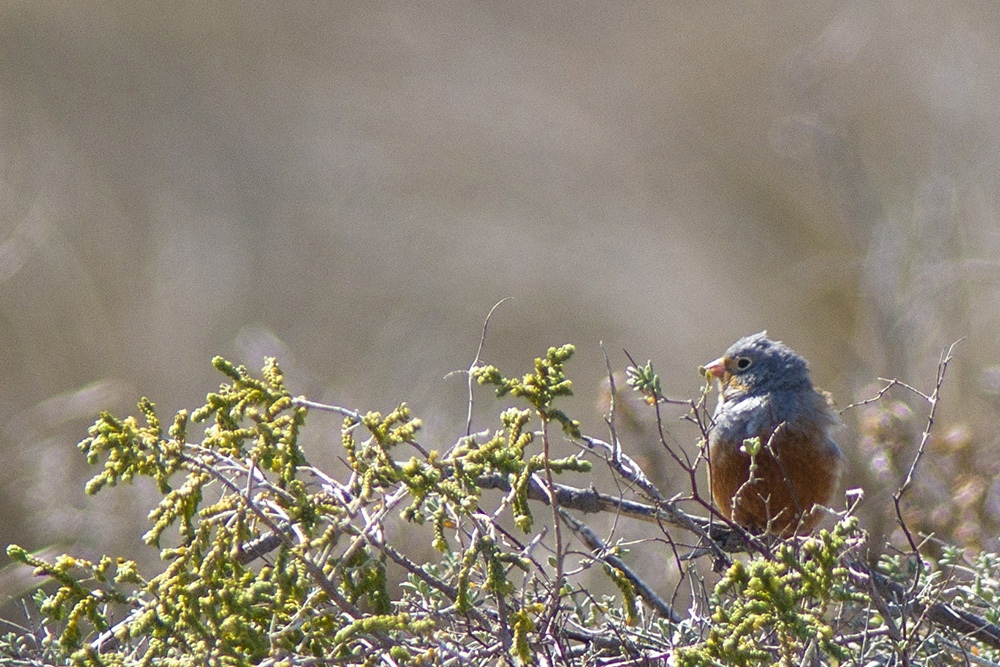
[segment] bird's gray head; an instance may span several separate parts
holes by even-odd
[[[704,367],[705,371],[718,379],[724,399],[728,400],[734,397],[760,395],[775,391],[794,390],[812,390],[807,361],[781,342],[769,340],[764,331],[759,333],[741,338],[729,347],[723,356]]]

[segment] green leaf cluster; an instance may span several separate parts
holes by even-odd
[[[546,465],[543,456],[528,451],[536,436],[529,428],[533,414],[575,433],[579,425],[555,406],[557,398],[572,393],[563,366],[573,352],[567,345],[536,361],[536,373],[505,383],[506,392],[524,399],[530,409],[505,408],[496,432],[462,438],[444,456],[435,451],[399,463],[395,452],[415,443],[422,424],[403,403],[387,415],[374,412],[346,417],[341,436],[352,479],[342,485],[309,465],[299,441],[308,408],[292,399],[276,361],[268,359],[259,378],[219,357],[212,364],[227,380],[189,415],[181,410],[165,435],[151,400],[139,402],[140,419],[102,414],[78,447],[100,471],[87,485],[88,494],[145,476],[154,479],[163,498],[148,516],[153,524],[143,540],[160,551],[164,570],[146,579],[131,560],[104,558],[98,564],[64,555],[50,563],[12,544],[8,555],[56,583],[55,592],[40,596],[41,625],[56,633],[58,651],[68,663],[77,665],[190,664],[246,665],[304,659],[371,662],[375,655],[391,655],[399,664],[426,662],[443,640],[464,644],[470,635],[455,631],[453,614],[478,614],[487,595],[503,598],[516,639],[510,654],[529,661],[530,633],[542,605],[512,598],[517,589],[509,574],[512,567],[524,575],[533,564],[478,519],[482,477],[499,477],[510,485],[506,503],[517,525],[529,533],[532,523],[526,495],[531,475]],[[387,573],[389,557],[406,565],[406,554],[381,541],[385,512],[405,498],[404,519],[417,523],[433,519],[434,545],[443,554],[440,563],[423,566],[428,575],[414,576],[401,601],[392,599]],[[589,470],[590,463],[575,456],[547,462],[553,472]],[[412,612],[418,590],[427,604],[448,616]],[[206,425],[200,442],[188,439],[192,424]],[[453,539],[462,546],[455,554],[449,545]]]
[[[545,358],[535,359],[535,372],[526,374],[521,378],[505,378],[495,366],[478,367],[473,369],[472,375],[479,383],[495,385],[497,396],[501,397],[509,393],[514,396],[526,398],[544,421],[557,421],[567,434],[575,438],[580,437],[579,422],[572,419],[554,406],[555,398],[572,395],[572,384],[565,374],[565,365],[575,352],[574,346],[568,344],[557,348],[549,348]]]
[[[832,531],[824,530],[800,544],[789,542],[779,544],[774,559],[757,556],[746,562],[736,560],[716,586],[710,599],[711,625],[707,638],[699,644],[680,648],[677,653],[677,664],[691,667],[705,665],[797,665],[809,646],[815,643],[821,654],[845,661],[850,655],[847,648],[837,643],[832,619],[827,616],[831,603],[865,601],[864,597],[851,589],[848,572],[841,559],[858,533],[857,520],[853,517],[840,522]]]
[[[154,525],[143,538],[159,550],[166,569],[147,580],[139,575],[131,561],[104,559],[97,564],[64,556],[49,564],[12,545],[7,553],[56,581],[60,587],[40,605],[44,623],[61,628],[58,643],[75,664],[116,664],[141,656],[143,663],[254,664],[275,653],[329,654],[331,632],[342,623],[341,610],[329,604],[329,593],[316,579],[340,566],[346,575],[328,589],[357,601],[363,594],[373,599],[373,608],[385,609],[385,571],[359,560],[360,550],[341,563],[333,553],[323,560],[315,556],[335,548],[344,511],[320,488],[311,488],[298,477],[306,462],[298,440],[306,409],[294,405],[275,360],[268,359],[260,379],[218,357],[212,365],[230,379],[188,418],[186,411],[178,414],[167,438],[163,437],[153,403],[144,398],[138,405],[146,423],[142,427],[134,417],[119,420],[104,412],[79,446],[93,465],[103,461],[103,470],[87,484],[88,494],[142,476],[154,478],[164,498],[149,515]],[[281,540],[272,560],[262,567],[247,566],[246,545],[267,535]],[[187,441],[189,421],[207,423],[203,440],[196,444]],[[134,584],[128,592],[112,586],[107,575],[112,563],[117,567],[113,582]],[[161,545],[173,527],[177,530],[170,546]],[[288,539],[285,533],[294,529],[301,540]],[[121,606],[131,610],[121,619]],[[173,476],[184,475],[175,487]]]

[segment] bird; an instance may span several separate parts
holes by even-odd
[[[720,357],[701,367],[703,377],[718,380],[719,396],[708,431],[709,474],[712,497],[723,515],[740,526],[756,534],[770,533],[783,538],[809,534],[822,517],[820,507],[828,504],[839,485],[844,456],[830,435],[840,423],[828,393],[813,387],[807,361],[783,343],[769,339],[765,331],[739,339]],[[751,452],[755,469],[751,476]]]

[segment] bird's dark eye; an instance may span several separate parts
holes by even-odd
[[[741,357],[736,360],[736,368],[741,371],[748,369],[752,364],[752,359],[745,357]]]

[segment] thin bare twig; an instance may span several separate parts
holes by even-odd
[[[342,407],[333,405],[329,405],[309,400],[302,397],[295,397],[291,399],[293,405],[299,405],[304,407],[321,411],[331,412],[345,416],[355,423],[360,423],[363,419],[363,415],[359,412]]]
[[[898,522],[905,535],[914,554],[918,556],[918,547],[902,515],[901,500],[912,484],[916,470],[926,448],[934,422],[941,389],[943,384],[948,365],[953,358],[954,348],[965,339],[963,338],[952,343],[942,354],[939,361],[935,386],[931,394],[925,397],[930,406],[926,425],[924,429],[915,455],[904,480],[893,496],[895,510]],[[915,592],[920,578],[918,572],[914,579],[913,586],[910,592]]]
[[[929,396],[912,386],[895,378],[891,379],[878,377],[878,381],[885,383],[874,396],[850,404],[838,411],[838,414],[843,414],[849,410],[878,402],[882,399],[889,390],[897,386],[907,390],[925,400],[929,400]]]
[[[604,417],[605,422],[608,427],[612,446],[612,455],[617,462],[621,452],[621,448],[617,433],[616,425],[617,403],[617,389],[608,351],[601,340],[599,344],[604,357],[609,387],[609,403],[608,412]]]
[[[564,554],[561,526],[559,519],[559,500],[557,495],[552,491],[555,486],[551,467],[550,442],[548,435],[548,422],[543,420],[542,429],[542,442],[544,470],[546,481],[545,491],[549,496],[549,503],[552,513],[552,520],[555,543],[555,578],[551,602],[544,625],[547,633],[560,608],[560,598],[564,577]]]
[[[471,436],[473,416],[474,398],[474,391],[473,370],[479,365],[486,340],[488,326],[495,311],[504,303],[514,298],[512,297],[505,297],[493,305],[484,321],[480,341],[474,358],[468,369],[464,372],[467,376],[468,388],[466,432],[466,437]]]

